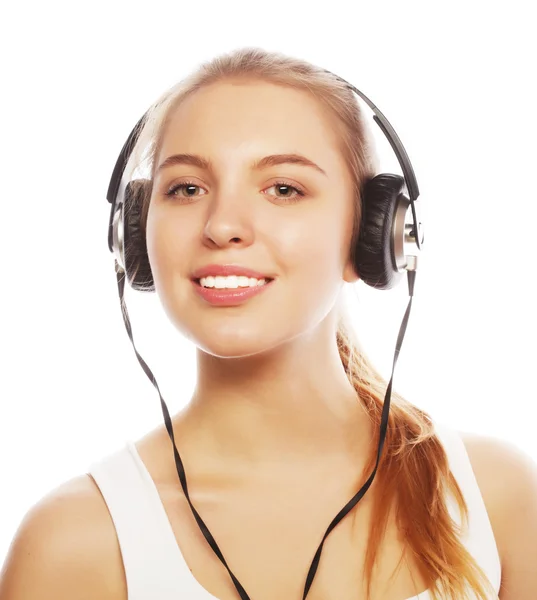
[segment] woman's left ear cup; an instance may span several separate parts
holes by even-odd
[[[394,256],[392,232],[395,215],[404,183],[404,177],[397,175],[384,173],[376,176],[365,183],[362,192],[362,215],[357,243],[353,250],[352,258],[355,271],[366,284],[375,288],[384,290],[395,287],[398,283],[403,274],[397,270]]]

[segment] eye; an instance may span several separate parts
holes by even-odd
[[[298,201],[302,197],[306,194],[301,188],[291,185],[284,181],[278,181],[268,188],[265,189],[278,188],[284,188],[286,192],[294,192],[293,195],[276,196],[277,199],[285,202],[286,203],[294,203]]]
[[[190,191],[194,188],[204,189],[190,181],[186,181],[174,185],[164,194],[168,197],[173,197],[194,198],[198,196],[194,194],[180,195],[176,195],[176,191],[186,189]]]

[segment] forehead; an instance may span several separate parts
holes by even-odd
[[[334,116],[317,100],[305,91],[261,81],[226,81],[205,86],[190,96],[174,110],[166,127],[159,156],[159,162],[167,156],[177,152],[210,154],[213,160],[234,160],[238,158],[249,160],[254,156],[280,152],[295,152],[305,154],[327,171],[340,175],[343,159],[340,149],[341,143],[337,132],[340,125]]]

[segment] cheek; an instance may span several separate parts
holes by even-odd
[[[179,276],[188,277],[189,267],[185,249],[191,247],[194,242],[192,229],[186,227],[184,221],[170,217],[170,215],[150,207],[148,214],[146,230],[146,238],[148,255],[157,288],[168,286],[172,278]]]
[[[183,333],[187,338],[191,336],[191,332],[185,320],[185,307],[192,301],[190,285],[192,285],[188,278],[192,266],[189,262],[187,249],[192,248],[195,243],[192,231],[168,215],[159,214],[158,210],[149,211],[146,229],[147,250],[154,281],[156,294],[164,311],[177,330]]]
[[[276,242],[275,247],[284,272],[288,272],[291,277],[299,283],[309,282],[328,286],[332,282],[340,280],[349,251],[348,228],[343,219],[334,214],[324,214],[314,219],[304,219],[298,222],[280,228],[275,238]]]
[[[332,309],[340,293],[343,282],[343,273],[348,252],[345,230],[340,219],[333,215],[326,215],[323,219],[305,220],[293,227],[287,227],[279,231],[274,249],[277,254],[278,268],[283,274],[281,293],[282,308],[281,318],[287,321],[290,327],[298,329],[309,329],[323,319]]]

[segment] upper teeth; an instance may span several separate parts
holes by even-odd
[[[266,284],[266,279],[261,279],[251,278],[244,276],[230,276],[226,277],[220,276],[208,276],[200,279],[200,285],[204,287],[226,288],[249,287],[260,286]]]

